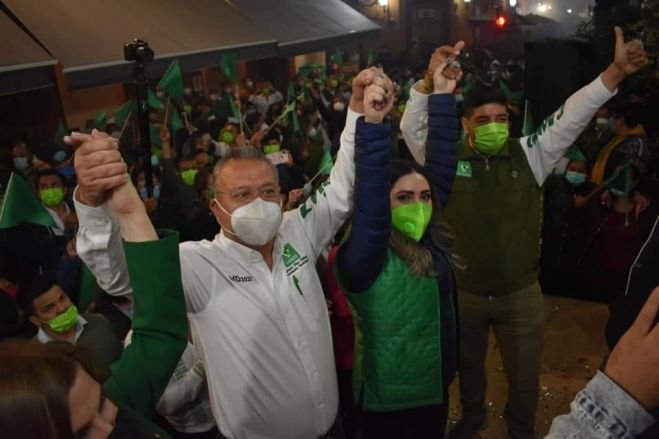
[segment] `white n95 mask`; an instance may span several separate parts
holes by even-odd
[[[282,221],[282,217],[281,204],[264,200],[257,196],[253,201],[234,210],[232,214],[226,211],[216,198],[214,200],[223,212],[231,217],[231,225],[233,232],[224,229],[225,233],[231,234],[237,237],[242,241],[250,245],[259,246],[265,245],[276,236]]]

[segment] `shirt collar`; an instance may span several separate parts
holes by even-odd
[[[83,331],[88,322],[83,316],[79,316],[76,325],[75,342],[77,342]],[[47,332],[40,327],[37,334],[37,338],[40,343],[44,344],[57,341],[51,337]]]
[[[244,261],[252,263],[263,262],[262,254],[257,251],[228,238],[222,228],[216,236],[214,242],[222,248],[226,249],[229,252]],[[273,260],[276,259],[276,255],[280,254],[281,246],[280,232],[278,232],[273,249]]]

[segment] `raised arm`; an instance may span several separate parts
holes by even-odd
[[[600,107],[616,94],[617,87],[626,77],[635,73],[648,63],[647,56],[640,42],[635,40],[625,43],[622,30],[616,26],[615,31],[616,35],[615,58],[609,67],[597,78],[591,83],[578,91],[569,98],[562,107],[544,121],[533,135],[521,139],[521,143],[538,184],[542,185],[557,163],[585,128]]]
[[[426,149],[425,167],[429,174],[436,191],[438,200],[441,206],[445,206],[452,188],[456,173],[457,161],[458,124],[456,112],[455,99],[453,93],[462,73],[456,71],[455,76],[444,74],[447,64],[446,60],[436,68],[433,78],[433,92],[428,101],[428,145]]]
[[[385,263],[391,227],[390,178],[389,164],[390,160],[390,144],[391,128],[389,122],[383,123],[384,118],[393,106],[393,87],[385,91],[385,81],[381,79],[367,88],[364,101],[365,109],[365,117],[357,120],[355,162],[355,206],[352,218],[352,226],[350,236],[337,255],[337,265],[342,285],[347,290],[353,293],[359,293],[365,291],[375,282]],[[385,106],[379,108],[376,102],[386,102]]]
[[[76,249],[79,256],[95,276],[100,287],[109,294],[120,296],[132,293],[119,226],[117,222],[105,204],[108,196],[105,188],[111,185],[119,185],[128,181],[125,165],[116,146],[109,142],[106,150],[92,148],[84,143],[91,140],[92,136],[79,133],[73,133],[64,139],[69,144],[78,146],[74,161],[79,184],[74,193],[74,202],[79,221],[76,243]],[[92,135],[101,135],[96,130]]]
[[[302,229],[311,243],[317,257],[329,244],[338,230],[352,213],[355,171],[354,159],[355,129],[359,117],[364,111],[364,88],[372,82],[378,70],[373,68],[362,71],[353,81],[353,93],[344,130],[341,136],[341,145],[337,155],[335,164],[331,172],[328,182],[322,185],[296,210],[285,213],[286,216],[296,215]]]
[[[97,132],[84,139],[76,154],[76,166],[81,182],[78,192],[80,202],[93,204],[106,203],[108,211],[116,218],[123,245],[134,294],[135,312],[132,322],[133,335],[131,344],[123,353],[122,358],[111,366],[111,376],[104,384],[104,392],[113,402],[127,406],[147,417],[151,417],[187,343],[187,322],[181,281],[177,234],[172,234],[159,240],[139,196],[127,177],[125,168],[115,140]]]
[[[458,57],[464,47],[464,42],[460,41],[453,46],[443,46],[435,50],[430,60],[426,74],[423,80],[416,83],[410,91],[410,98],[406,104],[405,111],[401,120],[400,128],[405,142],[413,157],[419,164],[424,165],[426,158],[426,144],[428,137],[428,103],[429,97],[434,91],[435,73],[439,70],[442,74],[446,66],[446,59]],[[438,68],[442,65],[441,69]]]

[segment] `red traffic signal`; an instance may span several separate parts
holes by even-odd
[[[501,14],[501,7],[499,6],[500,7],[496,7],[496,17],[495,22],[496,26],[500,28],[504,28],[507,22],[507,20],[505,16]]]

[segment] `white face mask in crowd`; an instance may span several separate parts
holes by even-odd
[[[315,127],[311,127],[308,131],[308,138],[315,138],[318,132],[316,128]]]
[[[224,232],[235,236],[242,241],[250,245],[257,246],[263,246],[275,237],[281,224],[282,218],[281,203],[277,203],[270,201],[266,201],[257,196],[253,201],[234,210],[232,214],[226,211],[216,198],[214,200],[222,211],[231,217],[231,225],[233,232],[224,228]]]
[[[338,101],[333,104],[333,109],[336,111],[344,111],[345,107],[345,104],[342,102]]]

